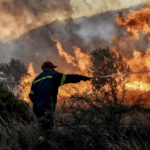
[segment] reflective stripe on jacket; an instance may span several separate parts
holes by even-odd
[[[36,77],[32,83],[31,90],[29,94],[29,97],[33,103],[33,109],[36,108],[42,109],[43,106],[48,103],[51,102],[51,98],[52,96],[53,102],[54,100],[56,104],[57,99],[58,89],[59,85],[60,86],[67,83],[75,83],[79,82],[84,79],[84,76],[80,75],[76,75],[72,74],[73,75],[67,74],[67,75],[54,71],[44,71]]]

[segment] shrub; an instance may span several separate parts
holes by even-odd
[[[9,117],[15,117],[16,119],[23,120],[26,122],[29,122],[30,120],[28,113],[28,110],[27,103],[26,103],[22,100],[19,99],[12,94],[12,93],[1,87],[0,88],[0,115],[5,121],[9,122]],[[1,122],[2,124],[2,121]]]

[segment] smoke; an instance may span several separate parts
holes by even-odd
[[[73,7],[74,12],[73,17],[73,18],[82,17],[80,16],[85,16],[89,17],[93,15],[100,14],[98,13],[103,13],[111,10],[112,11],[116,10],[123,9],[135,6],[140,4],[144,2],[146,2],[146,0],[128,0],[124,1],[120,0],[71,0],[71,4]]]
[[[48,0],[42,0],[44,1],[36,0],[6,0],[1,2],[0,11],[4,16],[0,17],[4,19],[0,24],[0,28],[2,32],[1,38],[3,40],[1,44],[0,51],[1,54],[0,57],[1,62],[6,62],[10,61],[10,58],[20,59],[27,66],[32,62],[36,73],[40,73],[41,71],[40,67],[43,62],[47,60],[51,61],[58,66],[58,71],[63,72],[68,69],[69,73],[75,73],[76,68],[70,64],[66,62],[65,58],[59,56],[57,47],[55,42],[51,38],[51,33],[61,44],[63,49],[70,55],[75,56],[73,46],[81,47],[82,52],[86,53],[88,51],[90,52],[95,49],[100,47],[103,48],[114,46],[119,48],[121,47],[114,39],[113,43],[109,43],[113,35],[120,37],[122,41],[125,36],[116,23],[115,18],[119,11],[110,11],[88,17],[84,17],[73,19],[72,16],[74,16],[76,12],[74,8],[76,5],[71,3],[74,1],[66,0],[54,0],[56,1]],[[96,3],[96,0],[91,5],[90,1],[84,0],[83,2],[89,9],[93,10]],[[140,9],[141,5],[139,5],[132,8],[125,9],[123,14],[128,14],[132,10]],[[128,49],[128,42],[126,45],[122,51],[126,52],[126,46]],[[11,36],[16,38],[7,40],[6,39]],[[132,45],[131,39],[129,42]],[[18,39],[16,36],[18,32]],[[131,46],[129,50],[134,47]],[[61,20],[65,18],[69,19]],[[143,47],[140,44],[139,47]]]
[[[116,29],[115,24],[115,18],[114,20],[116,13],[117,12],[112,12],[114,11],[110,12],[103,13],[100,15],[96,15],[89,18],[84,18],[78,21],[77,22],[79,26],[80,24],[80,28],[77,32],[78,35],[84,39],[85,43],[88,43],[93,40],[93,38],[97,37],[98,40],[102,40],[109,41],[112,34],[114,34]]]
[[[4,0],[0,1],[0,30],[2,31],[0,36],[0,40],[4,40],[8,39],[17,38],[22,34],[27,32],[32,29],[34,29],[38,27],[43,25],[48,24],[57,19],[62,20],[62,19],[71,18],[73,13],[73,10],[71,5],[70,4],[70,0],[54,0],[56,1],[50,0]]]
[[[80,17],[85,16],[89,17],[109,10],[114,10],[121,9],[129,7],[134,6],[143,2],[145,0],[136,1],[138,0],[127,1],[124,3],[120,0],[100,0],[102,1],[96,0],[43,0],[1,0],[0,3],[0,32],[1,30],[0,38],[3,42],[7,40],[7,41],[11,39],[19,38],[19,36],[33,29],[35,29],[42,26],[46,24],[49,24],[56,20],[62,20],[70,18],[75,18],[73,19]]]

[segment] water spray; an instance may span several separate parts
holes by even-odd
[[[107,75],[103,76],[94,77],[91,79],[100,78],[106,78],[118,76],[127,75],[133,74],[142,73],[150,72],[150,70],[147,70],[147,71],[133,72],[126,73],[120,74]]]

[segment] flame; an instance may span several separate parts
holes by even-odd
[[[129,89],[131,89],[143,91],[150,91],[150,75],[149,71],[148,73],[137,74],[131,75],[133,76],[128,77],[129,83],[125,86]],[[132,70],[136,72],[137,71],[139,71],[150,70],[150,55],[145,54],[147,55],[142,56],[142,53],[135,50],[133,54],[133,58],[130,60],[128,60],[128,63]]]
[[[22,78],[21,81],[21,85],[28,85],[26,86],[25,87],[25,88],[21,86],[19,86],[20,90],[22,91],[22,95],[21,96],[23,99],[24,100],[27,102],[30,102],[30,100],[28,96],[30,92],[32,83],[34,79],[37,75],[34,71],[33,67],[33,63],[31,62],[28,67],[28,73],[32,76],[27,76]]]
[[[125,86],[129,89],[136,90],[144,91],[148,92],[150,89],[150,84],[147,84],[142,81],[134,81],[130,83],[125,84],[127,85]]]
[[[75,58],[78,64],[77,65],[80,69],[80,70],[84,72],[89,65],[90,59],[90,57],[91,59],[90,54],[86,53],[86,54],[80,51],[82,50],[78,47],[77,46],[73,46],[74,51],[75,55]],[[90,75],[86,73],[85,73],[84,75]]]
[[[89,64],[90,60],[90,54],[81,52],[81,49],[79,47],[75,46],[73,46],[75,57],[74,57],[70,55],[66,52],[63,49],[60,42],[55,38],[51,35],[51,39],[55,42],[56,42],[56,46],[59,52],[59,54],[61,57],[65,57],[67,63],[71,63],[73,67],[75,67],[77,68],[74,73],[74,74],[78,74],[86,76],[92,76],[92,74],[87,73],[86,68]],[[58,98],[66,97],[70,97],[73,93],[74,94],[78,92],[78,93],[82,93],[88,91],[92,88],[91,82],[90,81],[86,81],[86,82],[81,81],[81,82],[74,84],[66,84],[60,87],[59,90]]]
[[[51,35],[51,39],[55,42],[56,42],[57,49],[59,50],[59,55],[66,58],[67,63],[71,63],[73,66],[77,66],[76,65],[74,62],[75,58],[65,52],[62,47],[60,43],[57,39],[52,36],[54,35]]]
[[[126,20],[123,14],[123,12],[120,12],[118,18],[116,18],[116,23],[117,21],[118,25],[122,26],[126,26],[127,27],[127,31],[128,37],[133,38],[139,39],[139,35],[141,31],[142,30],[144,34],[148,34],[146,33],[150,32],[150,22],[149,18],[150,14],[150,8],[146,7],[146,4],[145,7],[144,7],[141,9],[134,12],[132,12],[128,14],[128,18]]]
[[[144,71],[145,70],[150,70],[150,35],[149,37],[150,29],[150,20],[149,22],[150,14],[150,8],[146,5],[144,5],[140,10],[134,11],[129,13],[126,19],[124,16],[122,11],[116,19],[116,21],[120,27],[126,27],[125,38],[126,39],[122,40],[121,39],[116,37],[115,41],[116,40],[118,40],[118,45],[122,45],[120,46],[123,47],[125,42],[130,39],[134,39],[132,45],[133,44],[134,46],[134,40],[136,41],[143,42],[138,39],[140,38],[138,37],[147,35],[146,36],[149,41],[147,50],[144,49],[140,51],[138,51],[135,49],[134,48],[133,57],[130,59],[124,58],[124,59],[129,66],[131,68],[132,72]],[[140,95],[145,92],[149,92],[150,90],[150,73],[149,72],[147,73],[129,75],[127,79],[130,82],[126,84],[126,89],[131,93],[127,96],[136,95]]]
[[[141,30],[143,35],[148,35],[148,39],[150,39],[149,35],[148,34],[150,31],[150,20],[149,22],[150,14],[150,8],[146,7],[144,7],[140,9],[140,10],[132,12],[129,13],[127,19],[123,16],[123,13],[120,13],[116,20],[119,26],[126,27],[127,29],[125,34],[127,35],[125,40],[130,38],[135,39],[139,39],[139,34],[140,36]],[[86,69],[88,65],[90,65],[89,61],[91,56],[88,52],[84,53],[80,48],[74,45],[72,47],[74,51],[74,56],[68,54],[62,47],[61,43],[52,35],[50,35],[51,38],[56,44],[57,49],[60,57],[64,57],[67,63],[69,63],[75,68],[73,73],[71,74],[79,74],[87,76],[92,76],[92,74],[87,73]],[[126,87],[131,93],[140,95],[141,93],[146,91],[150,91],[150,73],[144,73],[142,74],[137,74],[129,76],[128,77],[129,83],[126,84]],[[134,50],[133,57],[134,58],[130,59],[124,58],[131,69],[134,72],[146,70],[150,70],[150,45],[146,52],[143,53],[136,50]],[[78,93],[82,93],[88,91],[93,88],[89,80],[85,82],[81,81],[81,82],[74,84],[66,84],[60,87],[59,90],[58,99],[62,98],[63,96],[68,97],[78,92]],[[32,82],[36,75],[33,68],[33,64],[32,62],[29,66],[28,71],[31,73],[32,77],[30,77],[22,79],[22,83]],[[28,101],[28,95],[30,91],[30,86],[28,86],[26,91],[22,95],[24,99]],[[124,46],[122,39],[118,39],[118,44]],[[63,73],[67,73],[67,69],[66,71],[65,69]],[[107,89],[107,85],[105,88]]]
[[[73,73],[78,74],[85,75],[90,76],[88,75],[92,76],[92,75],[86,72],[86,68],[89,64],[90,56],[88,53],[83,53],[79,47],[75,46],[73,46],[74,51],[75,55],[75,57],[74,57],[70,55],[66,52],[63,49],[60,42],[55,38],[52,35],[51,37],[54,42],[56,42],[56,46],[59,52],[59,54],[61,57],[65,57],[67,63],[71,63],[72,65],[73,66],[77,68],[75,72]],[[89,94],[91,92],[88,90],[92,88],[91,82],[89,81],[83,82],[85,81],[81,81],[81,82],[73,84],[72,83],[66,84],[62,86],[59,87],[58,99],[66,97],[70,97],[72,94],[79,93],[87,92],[87,90]],[[30,101],[28,96],[30,92],[31,87],[31,83],[32,83],[34,79],[37,75],[34,70],[33,65],[33,63],[30,63],[28,67],[28,73],[32,75],[31,76],[27,76],[23,78],[22,79],[21,85],[24,85],[28,83],[28,84],[25,89],[20,86],[20,90],[22,91],[22,96],[24,100],[28,102]],[[34,54],[37,55],[38,55],[38,53]]]
[[[75,46],[73,46],[75,57],[74,57],[70,55],[66,52],[64,51],[62,47],[60,42],[55,38],[54,39],[53,35],[51,35],[51,39],[55,42],[58,50],[59,51],[59,55],[63,57],[65,57],[65,58],[67,62],[67,63],[71,63],[74,67],[78,67],[78,68],[82,73],[82,75],[88,75],[84,72],[86,71],[86,67],[89,65],[91,56],[90,55],[88,52],[88,51],[85,53],[81,52],[81,49],[79,47]]]
[[[89,65],[89,61],[91,56],[87,53],[83,53],[79,47],[75,46],[73,46],[75,56],[74,57],[70,55],[66,52],[63,49],[60,42],[55,38],[52,35],[51,37],[54,42],[56,42],[56,46],[58,50],[60,56],[65,58],[67,63],[73,64],[72,65],[72,66],[77,68],[74,73],[75,74],[80,74],[88,76],[92,76],[92,74],[88,74],[86,71],[86,67]],[[72,83],[66,84],[62,86],[59,87],[58,99],[64,98],[65,97],[69,97],[73,94],[78,93],[82,93],[87,91],[89,93],[91,92],[92,86],[90,81],[85,81],[87,82],[82,81],[81,82],[73,84]],[[150,90],[150,84],[149,79],[150,73],[145,73],[147,74],[141,74],[143,75],[136,74],[128,77],[129,83],[126,84],[126,88],[130,91],[145,91],[143,92],[148,91]],[[150,69],[150,55],[147,55],[143,56],[142,53],[139,52],[135,50],[133,54],[134,57],[131,59],[130,60],[126,59],[126,61],[129,65],[133,71],[140,71],[144,69]],[[31,75],[31,77],[27,77],[22,79],[22,84],[24,84],[30,82],[30,86],[29,86],[25,89],[21,89],[24,91],[22,95],[23,99],[27,101],[29,101],[28,95],[30,91],[31,85],[31,83],[37,75],[34,71],[33,67],[33,63],[30,63],[30,64],[28,68],[28,73],[32,74]],[[105,88],[108,89],[109,89],[106,84]],[[122,72],[117,72],[120,73]],[[138,62],[137,60],[138,58]]]

